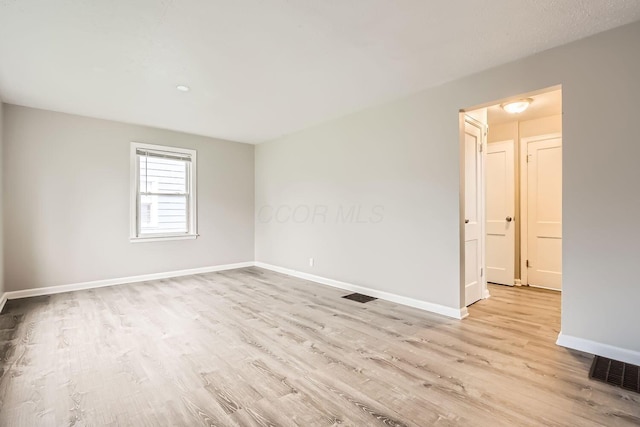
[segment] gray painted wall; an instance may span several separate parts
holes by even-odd
[[[15,106],[4,104],[4,212],[5,244],[5,283],[7,291],[26,289],[249,261],[254,259],[254,146],[151,128]],[[197,150],[198,231],[201,236],[195,240],[136,243],[129,243],[130,141],[183,147]]]
[[[459,109],[488,103],[511,96],[562,84],[564,151],[563,161],[564,267],[562,333],[640,352],[640,329],[635,328],[640,289],[635,267],[640,256],[640,190],[640,150],[636,124],[640,111],[640,54],[640,23],[636,23],[477,74],[379,107],[373,108],[256,147],[256,260],[275,265],[457,308],[461,306],[459,258],[461,220],[459,212],[460,176]],[[362,206],[365,212],[378,205],[384,208],[382,221],[333,221],[339,206]],[[269,213],[281,206],[293,209],[299,206],[322,206],[330,213],[328,220],[303,220],[305,208],[300,208],[298,220],[271,217]],[[309,267],[308,257],[315,257],[315,267]]]

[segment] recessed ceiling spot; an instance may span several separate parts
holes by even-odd
[[[190,91],[190,87],[185,85],[179,85],[175,87],[177,90],[182,92],[186,92]]]

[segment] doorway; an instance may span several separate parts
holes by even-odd
[[[464,178],[461,190],[464,216],[461,229],[464,234],[461,270],[463,274],[464,303],[466,307],[482,298],[489,298],[488,283],[511,286],[532,286],[560,291],[562,287],[562,98],[560,86],[463,111],[464,131],[460,133],[464,159]],[[472,125],[485,130],[483,142],[481,134],[477,149],[472,151],[473,132]],[[513,112],[507,104],[513,100],[521,102]]]

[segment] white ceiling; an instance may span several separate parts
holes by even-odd
[[[141,124],[246,142],[261,142],[376,104],[640,19],[640,1],[634,0],[237,0],[120,0],[102,1],[72,0],[0,0],[0,94],[5,102],[108,119]],[[185,94],[174,89],[179,84],[189,85],[192,90]]]
[[[494,105],[487,108],[488,123],[490,126],[509,122],[529,120],[542,117],[560,114],[562,113],[562,97],[561,90],[556,90],[544,93],[533,96],[529,96],[532,100],[531,104],[524,112],[516,114],[508,113],[501,108],[500,104]]]

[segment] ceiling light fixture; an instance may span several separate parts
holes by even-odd
[[[179,85],[175,88],[179,91],[183,92],[187,92],[191,89],[188,86],[184,85]]]
[[[525,99],[520,99],[501,104],[501,107],[507,112],[513,114],[521,113],[525,111],[529,106],[533,100],[532,98],[523,98]]]

